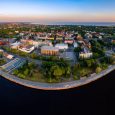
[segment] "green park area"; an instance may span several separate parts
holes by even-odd
[[[99,73],[103,70],[107,69],[109,65],[115,64],[115,56],[109,57],[104,56],[104,57],[99,60],[95,59],[85,59],[79,60],[79,62],[74,65],[71,66],[68,62],[62,59],[61,59],[57,61],[53,60],[54,61],[43,61],[41,66],[38,65],[32,62],[28,62],[28,61],[21,67],[18,69],[13,71],[13,74],[19,77],[20,78],[29,80],[33,81],[46,82],[51,83],[64,82],[72,80],[78,80],[83,77],[88,77],[90,74],[95,73]]]

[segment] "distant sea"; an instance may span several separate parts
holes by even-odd
[[[78,25],[91,26],[115,26],[115,22],[55,22],[51,23],[44,23],[43,24],[48,25]],[[32,24],[41,24],[43,23],[31,23]]]
[[[14,23],[20,23],[31,24],[35,24],[48,25],[78,25],[91,26],[115,26],[115,22],[39,22],[41,23],[37,22],[0,22],[0,24]]]

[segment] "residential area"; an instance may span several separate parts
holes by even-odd
[[[10,74],[12,74],[20,78],[34,81],[47,82],[62,82],[74,80],[77,80],[95,73],[98,73],[105,69],[110,65],[115,64],[115,27],[95,26],[89,26],[59,25],[41,25],[26,23],[7,23],[3,24],[0,24],[0,69]]]

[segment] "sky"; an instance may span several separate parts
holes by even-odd
[[[63,22],[115,22],[115,0],[0,0],[0,22],[6,22],[4,21],[11,22],[25,22],[42,23]]]

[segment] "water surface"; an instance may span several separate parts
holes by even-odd
[[[67,90],[57,91],[45,91],[32,89],[22,86],[18,85],[7,80],[1,77],[0,78],[0,115],[9,115],[13,114],[15,115],[25,113],[25,114],[40,115],[49,115],[57,113],[58,114],[63,114],[63,115],[75,113],[79,115],[83,114],[88,115],[111,115],[110,112],[109,107],[112,107],[112,104],[115,104],[115,71],[114,71],[100,79],[87,85],[77,88]]]

